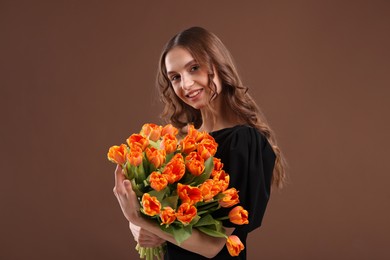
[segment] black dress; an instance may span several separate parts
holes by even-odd
[[[230,176],[230,182],[229,187],[235,187],[239,192],[240,205],[244,207],[249,213],[249,224],[240,226],[233,224],[227,219],[223,224],[226,227],[235,227],[233,234],[238,236],[246,248],[246,239],[249,232],[260,227],[270,194],[270,188],[271,180],[275,159],[275,155],[267,139],[254,128],[244,125],[238,125],[233,127],[220,130],[211,133],[218,144],[218,148],[215,157],[220,158],[224,165],[223,168]],[[183,249],[169,242],[164,260],[191,260],[208,259],[202,256]],[[219,259],[223,260],[230,259],[246,259],[246,249],[241,252],[238,257],[231,257],[225,245],[223,248],[213,259]],[[231,208],[222,210],[220,216],[227,215]]]

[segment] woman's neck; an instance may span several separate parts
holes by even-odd
[[[213,103],[214,105],[213,110],[211,110],[206,108],[201,110],[201,112],[203,123],[199,130],[209,132],[220,130],[225,128],[229,128],[239,124],[244,123],[236,115],[231,109],[229,105],[223,104],[222,100],[219,95]]]

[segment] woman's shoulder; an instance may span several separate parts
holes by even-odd
[[[241,138],[258,138],[263,139],[265,138],[263,134],[261,133],[255,128],[251,126],[247,125],[236,125],[228,128],[224,128],[210,133],[214,138],[234,138],[232,137]]]
[[[210,133],[214,138],[219,145],[222,146],[228,145],[231,149],[238,148],[243,149],[247,149],[251,147],[256,147],[261,150],[268,142],[264,135],[260,133],[257,129],[248,125],[237,125],[232,127],[222,129]]]

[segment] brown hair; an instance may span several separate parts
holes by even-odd
[[[202,119],[200,111],[186,104],[179,98],[175,94],[168,77],[165,65],[165,58],[167,53],[173,48],[179,46],[189,51],[196,61],[201,64],[207,66],[209,81],[209,87],[212,91],[212,99],[217,95],[216,86],[212,80],[215,74],[214,69],[221,80],[222,86],[222,90],[220,94],[226,104],[236,116],[249,125],[257,129],[268,139],[276,155],[275,167],[272,180],[272,184],[278,187],[282,187],[285,180],[285,160],[276,142],[275,136],[268,124],[263,114],[248,92],[248,88],[243,85],[233,61],[232,57],[230,53],[218,37],[212,33],[200,27],[192,27],[174,36],[165,46],[160,57],[158,73],[156,82],[161,94],[161,100],[165,106],[162,115],[175,126],[181,128],[192,122],[197,129],[202,125]]]

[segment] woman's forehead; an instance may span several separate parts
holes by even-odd
[[[189,51],[182,47],[175,47],[172,49],[166,54],[165,59],[165,63],[166,69],[168,73],[174,71],[184,68],[190,63],[194,61],[195,60],[191,53]]]

